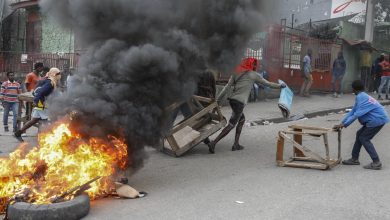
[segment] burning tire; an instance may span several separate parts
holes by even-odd
[[[76,220],[80,219],[84,217],[88,214],[90,207],[90,200],[88,195],[82,195],[76,197],[72,200],[59,203],[40,205],[33,204],[22,202],[17,203],[10,205],[8,209],[7,214],[8,219],[13,220],[72,220]]]

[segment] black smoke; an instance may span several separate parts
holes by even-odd
[[[76,74],[78,85],[72,88],[65,94],[51,101],[51,112],[56,116],[64,115],[73,110],[79,112],[80,130],[87,134],[102,136],[120,131],[125,133],[131,154],[132,168],[141,167],[144,156],[144,145],[154,146],[158,144],[160,138],[167,129],[170,114],[163,110],[172,103],[188,99],[194,91],[197,74],[207,68],[213,68],[225,72],[230,72],[243,56],[245,48],[252,35],[260,30],[262,20],[259,10],[261,6],[258,0],[40,0],[40,6],[43,13],[56,20],[64,27],[72,29],[86,50],[79,63],[79,68]]]

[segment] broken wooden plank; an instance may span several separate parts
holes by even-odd
[[[319,137],[325,134],[327,134],[327,132],[323,131],[317,131],[319,132],[311,131],[300,131],[302,132],[297,131],[293,131],[287,130],[288,131],[283,131],[284,133],[296,135],[300,135],[303,136],[301,135],[310,136],[315,136]]]
[[[194,95],[195,96],[193,96],[195,100],[203,102],[210,104],[213,102],[214,102],[214,100],[210,98],[203,97]]]
[[[99,176],[97,177],[96,177],[82,185],[77,186],[72,188],[72,189],[66,191],[59,196],[54,197],[56,198],[51,199],[51,203],[56,203],[61,202],[66,198],[69,196],[76,194],[79,195],[83,192],[89,189],[90,188],[90,184],[100,179],[101,177]]]
[[[283,161],[284,145],[284,138],[280,135],[279,135],[277,143],[277,147],[276,160],[279,161]]]
[[[206,130],[207,131],[202,132],[200,136],[189,143],[185,146],[182,147],[176,151],[175,150],[175,154],[176,156],[180,156],[182,155],[194,147],[205,139],[218,131],[226,125],[226,121],[221,121],[221,122],[217,124],[212,126],[211,128]]]
[[[294,147],[294,156],[298,156],[303,157],[305,156],[303,152],[298,149],[299,148]],[[302,136],[300,135],[294,135],[294,141],[300,144],[301,146],[302,144]],[[295,132],[302,132],[302,129],[294,129]]]
[[[197,131],[188,126],[184,127],[184,128],[173,134],[174,139],[176,140],[177,144],[178,147],[181,148],[194,140],[200,136],[200,133]]]
[[[166,138],[172,150],[175,151],[179,149],[179,147],[176,141],[172,135],[171,135],[167,137]]]
[[[326,155],[325,159],[328,160],[330,159],[330,153],[329,149],[328,136],[327,134],[324,134],[323,137],[325,147]]]
[[[327,164],[313,163],[305,162],[307,163],[293,162],[285,162],[284,165],[285,166],[298,168],[302,168],[319,169],[324,170],[329,169],[329,166]]]
[[[331,131],[334,130],[330,128],[316,127],[309,126],[303,125],[291,125],[288,127],[294,129],[309,130],[316,130],[327,131]]]
[[[341,129],[337,131],[338,133],[338,159],[341,160],[341,138],[342,136]]]
[[[177,125],[173,128],[171,132],[172,134],[178,131],[187,126],[189,126],[191,127],[194,122],[195,121],[202,117],[207,113],[217,106],[217,104],[215,103],[213,103],[209,106],[208,106],[199,112],[192,116],[188,119],[184,121],[184,122]]]

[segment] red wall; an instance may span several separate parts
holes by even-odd
[[[269,68],[268,70],[269,76],[270,81],[275,82],[279,79],[283,80],[288,86],[294,89],[299,90],[301,85],[303,82],[303,77],[302,79],[300,70],[283,68]],[[312,87],[313,90],[327,91],[331,91],[332,90],[331,79],[331,75],[330,71],[313,71],[312,75],[314,81]]]

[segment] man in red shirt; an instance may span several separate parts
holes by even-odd
[[[378,90],[378,100],[383,100],[382,95],[383,97],[383,92],[382,94],[383,88],[386,84],[386,99],[389,99],[388,93],[389,95],[390,77],[390,70],[389,55],[385,55],[385,59],[379,64],[381,67],[382,73],[381,82],[380,86]]]
[[[43,70],[44,66],[43,63],[39,62],[34,64],[34,71],[26,75],[25,83],[26,89],[29,92],[33,91],[35,88],[37,83],[40,79],[40,74]]]
[[[19,103],[18,96],[22,91],[19,83],[15,81],[15,77],[13,72],[9,72],[7,73],[8,81],[2,83],[0,93],[0,99],[4,107],[3,122],[5,132],[9,132],[8,125],[8,119],[9,113],[12,109],[13,115],[13,131],[15,132],[17,129],[17,119]]]

